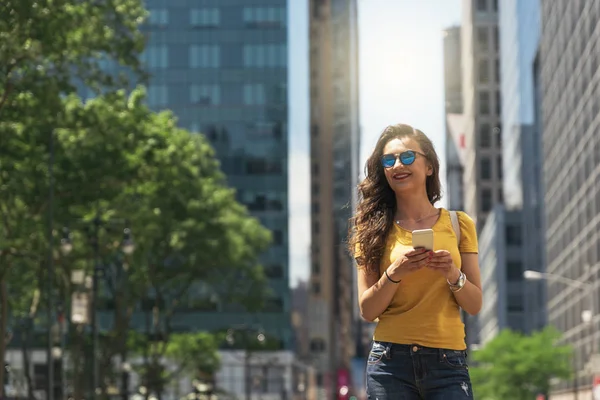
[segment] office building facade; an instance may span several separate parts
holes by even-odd
[[[527,284],[523,279],[523,258],[522,217],[522,211],[507,211],[503,205],[497,204],[486,220],[486,224],[479,235],[481,280],[483,291],[483,307],[478,316],[478,332],[479,344],[483,346],[491,340],[503,329],[509,329],[519,331],[524,331],[527,325],[529,316],[525,309],[525,296],[527,289]]]
[[[178,1],[168,2],[149,0],[146,5],[151,15],[144,29],[149,39],[142,58],[149,73],[148,105],[157,110],[168,108],[177,116],[179,125],[192,131],[204,133],[214,147],[229,184],[237,190],[238,198],[273,234],[273,244],[261,258],[275,296],[270,300],[269,311],[252,317],[228,304],[219,304],[216,312],[195,312],[177,320],[179,330],[218,329],[243,324],[256,326],[280,340],[282,349],[291,349],[292,339],[290,317],[291,300],[288,279],[288,257],[287,96],[287,6],[285,0],[265,2],[205,1],[200,4]]]
[[[487,216],[492,210],[495,204],[502,202],[501,150],[500,103],[499,50],[498,25],[498,2],[494,0],[463,0],[460,36],[462,107],[462,114],[452,114],[447,116],[447,122],[455,142],[463,172],[462,179],[462,208],[475,221],[478,232],[482,231]],[[479,344],[477,316],[462,315],[466,326],[466,340],[469,347]]]
[[[557,1],[541,0],[541,30],[539,69],[541,104],[540,114],[542,125],[543,182],[546,232],[546,269],[548,273],[587,283],[588,290],[566,285],[556,280],[548,280],[548,322],[563,332],[563,341],[573,346],[576,380],[568,382],[562,382],[554,388],[557,398],[571,399],[574,389],[590,392],[592,381],[591,371],[586,366],[592,356],[598,353],[600,334],[598,327],[600,320],[598,291],[600,252],[600,142],[600,2],[593,0]],[[596,310],[591,323],[582,322],[582,310]]]
[[[292,394],[293,337],[291,323],[291,298],[289,285],[288,250],[288,14],[287,0],[252,1],[226,0],[205,0],[200,2],[149,0],[144,3],[150,16],[142,28],[148,39],[141,60],[149,76],[147,87],[147,103],[152,110],[170,109],[176,117],[180,127],[205,135],[214,148],[229,185],[236,189],[238,200],[272,232],[273,243],[261,258],[272,294],[261,312],[249,314],[240,304],[229,304],[226,299],[215,301],[212,291],[200,283],[193,287],[195,298],[186,311],[175,313],[170,321],[172,330],[180,332],[204,330],[213,331],[232,328],[264,333],[276,346],[270,353],[244,361],[244,343],[235,343],[235,352],[223,350],[224,363],[216,378],[220,387],[238,395],[259,391],[264,398],[279,398],[283,393]],[[133,314],[132,328],[144,329],[144,315]],[[110,313],[100,313],[99,318],[100,327],[108,326],[112,320]],[[258,387],[253,383],[256,379],[239,379],[244,376],[263,376]]]
[[[354,189],[357,183],[359,148],[357,14],[356,0],[313,0],[309,2],[310,22],[310,73],[311,213],[311,264],[309,300],[310,358],[317,371],[317,384],[320,388],[321,398],[333,398],[339,390],[350,385],[350,363],[355,350],[356,326],[355,270],[353,262],[345,247],[348,229],[348,221],[354,209],[355,198]]]
[[[444,67],[444,90],[446,125],[446,148],[445,146],[447,187],[446,194],[448,208],[452,210],[463,210],[463,167],[460,155],[463,145],[461,138],[460,126],[455,128],[453,119],[462,120],[462,91],[461,50],[460,27],[452,27],[443,31]]]
[[[504,203],[508,211],[522,211],[519,215],[523,218],[520,237],[523,241],[523,260],[521,264],[524,269],[544,272],[544,236],[542,220],[543,208],[543,199],[541,169],[542,158],[541,151],[541,127],[536,118],[536,105],[534,71],[534,64],[538,50],[540,33],[540,0],[508,0],[500,3],[499,13],[500,29],[500,51],[502,55],[500,63],[502,102],[502,123],[503,181]],[[533,282],[528,282],[523,301],[524,312],[527,316],[520,330],[528,332],[542,328],[546,324],[545,311],[546,307],[545,282]],[[514,278],[523,279],[523,273],[519,276],[515,273]]]
[[[464,196],[464,209],[475,221],[479,231],[484,226],[486,217],[496,203],[501,203],[503,197],[502,190],[501,131],[500,120],[501,106],[499,66],[498,13],[498,0],[463,0],[461,32],[461,56],[463,112],[463,128],[465,155],[463,180]]]
[[[462,84],[461,41],[461,27],[451,27],[443,31],[444,65],[444,79],[446,130],[446,144],[445,148],[446,162],[446,174],[447,186],[446,190],[447,206],[449,210],[464,210],[464,185],[463,181],[466,150],[464,127]],[[476,317],[470,316],[462,310],[462,316],[465,327],[466,344],[470,346],[478,342],[478,334]]]

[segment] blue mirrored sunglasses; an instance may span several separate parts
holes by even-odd
[[[382,164],[384,168],[392,168],[395,164],[398,159],[400,160],[401,164],[405,165],[410,165],[414,163],[417,154],[421,155],[421,156],[425,157],[424,153],[420,153],[412,150],[408,150],[403,152],[395,154],[384,154],[381,158]]]

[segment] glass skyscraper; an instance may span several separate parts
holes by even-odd
[[[155,110],[170,109],[177,116],[180,127],[205,134],[215,149],[229,184],[237,190],[239,200],[272,232],[273,243],[261,260],[274,295],[269,300],[264,312],[250,316],[242,310],[227,304],[218,304],[216,310],[196,310],[175,318],[178,330],[221,329],[246,324],[261,329],[280,340],[282,348],[289,349],[292,341],[289,317],[290,301],[288,278],[288,152],[287,123],[288,119],[287,92],[288,69],[286,0],[253,1],[249,0],[148,0],[145,4],[151,15],[144,27],[148,40],[142,59],[150,76],[148,87],[148,105]]]

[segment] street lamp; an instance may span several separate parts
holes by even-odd
[[[91,320],[90,322],[92,330],[92,350],[91,359],[93,369],[91,387],[91,398],[94,398],[99,389],[99,379],[97,358],[98,350],[98,332],[96,306],[98,294],[98,287],[99,273],[102,268],[100,261],[99,233],[103,222],[98,214],[93,221],[94,228],[91,242],[94,252],[94,265],[93,274],[91,280]],[[121,250],[128,255],[133,254],[135,247],[130,228],[126,227],[123,231],[123,238],[121,244]],[[72,250],[71,234],[68,228],[63,227],[63,237],[61,240],[61,251],[67,256]],[[73,271],[73,275],[77,274],[74,280],[80,281],[82,278],[87,281],[87,277],[84,278],[80,274],[84,271]],[[121,220],[112,220],[108,222],[118,222]]]
[[[595,315],[594,306],[593,287],[594,287],[592,283],[585,282],[564,277],[559,275],[530,270],[527,270],[523,272],[524,279],[532,281],[542,280],[543,279],[553,281],[560,282],[569,286],[584,290],[588,293],[590,309],[582,311],[581,318],[584,323],[591,323]],[[594,339],[592,342],[593,351],[595,350]]]
[[[228,329],[226,337],[227,343],[232,347],[235,343],[235,333],[239,332],[243,334],[243,347],[245,347],[244,362],[245,398],[246,400],[250,400],[252,391],[250,367],[251,367],[250,358],[251,360],[250,344],[248,338],[249,334],[256,334],[256,340],[260,345],[264,345],[266,340],[265,334],[259,331],[257,335],[255,330],[247,326],[242,326],[236,329]]]
[[[560,282],[568,286],[577,288],[587,292],[590,309],[582,311],[581,316],[582,322],[590,325],[591,329],[592,343],[591,353],[593,354],[596,351],[595,328],[593,321],[595,315],[594,284],[587,282],[567,278],[559,275],[530,270],[526,270],[523,274],[524,280],[537,281],[544,279],[551,281]],[[578,373],[576,373],[574,383],[574,392],[577,399],[578,396]]]

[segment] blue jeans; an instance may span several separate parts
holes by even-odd
[[[368,357],[366,372],[366,387],[369,400],[444,400],[473,399],[472,388],[466,360],[466,351],[459,351],[424,347],[417,345],[404,345],[375,341]]]

